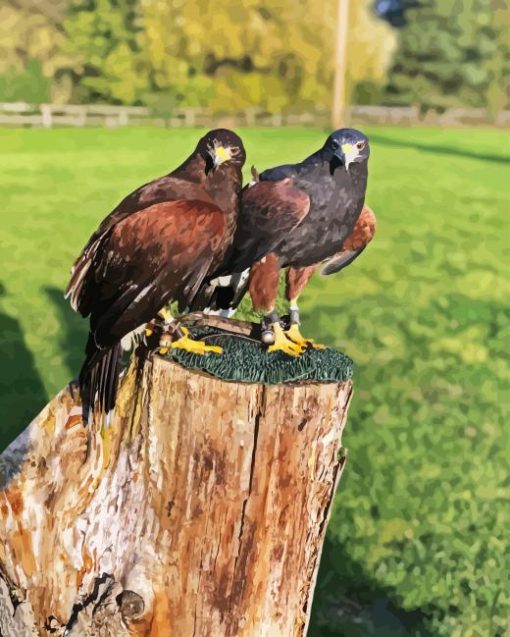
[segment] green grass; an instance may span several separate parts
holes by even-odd
[[[510,635],[510,549],[510,454],[509,415],[510,283],[508,278],[510,189],[510,136],[497,131],[452,131],[372,128],[369,200],[379,219],[377,238],[359,260],[341,275],[315,279],[303,297],[304,332],[343,350],[356,361],[355,394],[344,439],[351,456],[338,494],[318,583],[312,634],[323,637],[411,636],[492,637]],[[171,169],[193,147],[198,131],[122,130],[0,131],[0,175],[2,199],[0,230],[0,379],[1,447],[12,439],[53,393],[77,373],[81,360],[86,324],[68,308],[61,295],[71,263],[98,222],[122,196],[142,182]],[[300,158],[323,142],[322,130],[241,130],[251,162],[260,168]]]

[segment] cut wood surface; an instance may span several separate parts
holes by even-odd
[[[65,388],[0,457],[0,635],[11,637],[38,635],[184,637],[298,637],[306,634],[315,579],[334,491],[344,465],[341,434],[351,393],[351,382],[267,385],[226,382],[153,356],[138,371],[135,358],[123,378],[114,414],[107,425],[83,426],[77,390]]]

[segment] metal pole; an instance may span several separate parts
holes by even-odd
[[[348,33],[349,11],[350,0],[337,0],[336,42],[335,60],[334,83],[333,105],[332,112],[332,125],[335,130],[345,125],[347,112],[346,95],[347,47]]]

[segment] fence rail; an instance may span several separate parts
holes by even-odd
[[[304,113],[268,113],[261,109],[251,108],[234,114],[214,113],[204,108],[189,108],[175,109],[169,114],[159,114],[146,107],[117,106],[97,104],[85,105],[30,104],[22,102],[0,104],[0,126],[53,128],[62,126],[75,127],[95,126],[100,127],[115,127],[144,125],[167,127],[204,127],[220,124],[234,126],[300,126],[327,125],[329,121],[329,111],[318,109]],[[350,118],[353,122],[368,124],[420,125],[455,126],[478,125],[492,125],[506,128],[510,127],[510,111],[501,111],[496,118],[491,119],[485,109],[452,108],[440,113],[430,111],[424,116],[420,115],[418,107],[354,106],[350,108]]]

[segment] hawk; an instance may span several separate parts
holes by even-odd
[[[239,211],[245,153],[242,141],[234,132],[224,129],[210,131],[201,139],[193,153],[174,171],[139,188],[125,198],[102,223],[90,239],[74,266],[66,294],[75,310],[91,321],[85,359],[79,378],[85,420],[97,397],[100,408],[107,413],[114,407],[120,368],[122,338],[154,318],[170,302],[177,301],[181,310],[189,306],[203,282],[221,265],[232,242]],[[206,346],[204,342],[192,340],[183,327],[169,347],[185,349],[198,354],[221,353],[221,348]]]
[[[195,307],[228,310],[236,308],[248,288],[256,311],[264,312],[262,337],[265,342],[273,342],[268,351],[280,351],[293,356],[299,355],[312,341],[303,337],[300,332],[298,300],[300,293],[319,264],[327,262],[322,273],[329,274],[346,266],[357,257],[371,238],[375,230],[375,218],[372,212],[364,206],[368,175],[369,141],[363,133],[354,129],[340,129],[331,134],[320,149],[299,163],[282,165],[254,175],[255,181],[243,190],[241,211],[233,243],[222,266],[217,270],[212,281],[205,284],[196,299]],[[279,271],[287,267],[287,299],[290,305],[290,328],[285,332],[275,308],[278,291]]]

